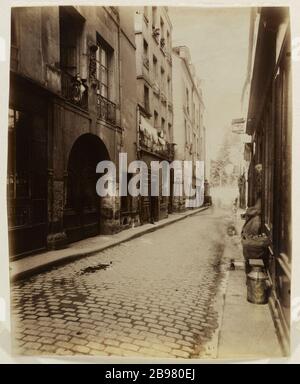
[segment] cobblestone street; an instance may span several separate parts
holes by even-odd
[[[224,246],[224,236],[225,226],[221,211],[215,214],[211,208],[194,216],[101,253],[51,270],[15,284],[12,290],[14,346],[14,352],[29,355],[51,354],[66,355],[82,354],[87,355],[130,356],[188,358],[201,356],[205,343],[209,341],[218,325],[218,315],[214,307],[214,299],[222,274],[220,267]]]

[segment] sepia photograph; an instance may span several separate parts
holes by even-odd
[[[144,5],[85,5],[81,3],[34,5],[28,1],[10,8],[8,106],[0,112],[8,115],[8,127],[2,127],[7,137],[6,200],[10,294],[11,354],[16,357],[53,358],[72,357],[131,358],[137,361],[169,362],[271,359],[288,358],[291,352],[292,224],[292,137],[293,109],[292,40],[289,6],[167,6],[148,3]],[[110,372],[106,379],[124,378],[120,372]]]

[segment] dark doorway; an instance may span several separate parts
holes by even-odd
[[[7,191],[8,221],[10,253],[13,258],[22,257],[31,253],[46,249],[47,217],[47,166],[46,125],[44,119],[36,113],[26,112],[11,108],[9,112],[8,145]]]
[[[141,199],[141,220],[143,224],[146,223],[151,223],[159,221],[159,196],[151,196],[151,173],[149,170],[147,184],[148,182],[148,196],[142,196]]]
[[[101,227],[100,206],[101,202],[99,197],[96,192],[96,183],[100,175],[96,173],[96,167],[99,162],[105,160],[109,160],[109,154],[103,142],[96,135],[86,134],[78,138],[73,146],[69,156],[68,166],[67,189],[67,199],[64,214],[64,225],[69,241],[72,242],[100,234]]]

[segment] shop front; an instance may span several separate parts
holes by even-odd
[[[47,113],[47,96],[27,81],[12,75],[11,81],[13,85],[10,97],[8,136],[7,194],[9,245],[11,258],[17,258],[46,248],[47,236],[47,122],[44,117]],[[24,97],[30,92],[31,97]]]
[[[170,185],[170,196],[163,196],[162,189],[162,172],[160,169],[158,182],[159,184],[159,196],[151,196],[151,162],[159,162],[166,161],[171,164],[173,157],[173,150],[170,144],[165,139],[163,133],[154,128],[143,116],[140,116],[139,135],[139,153],[138,158],[147,164],[148,172],[148,196],[141,196],[140,210],[141,222],[144,223],[155,222],[168,217],[168,214],[172,212],[173,174],[171,170],[169,179]]]

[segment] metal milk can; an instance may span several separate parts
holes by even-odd
[[[260,266],[253,266],[251,272],[247,276],[247,299],[250,303],[257,304],[267,304],[268,300],[268,294],[269,288],[268,277]]]

